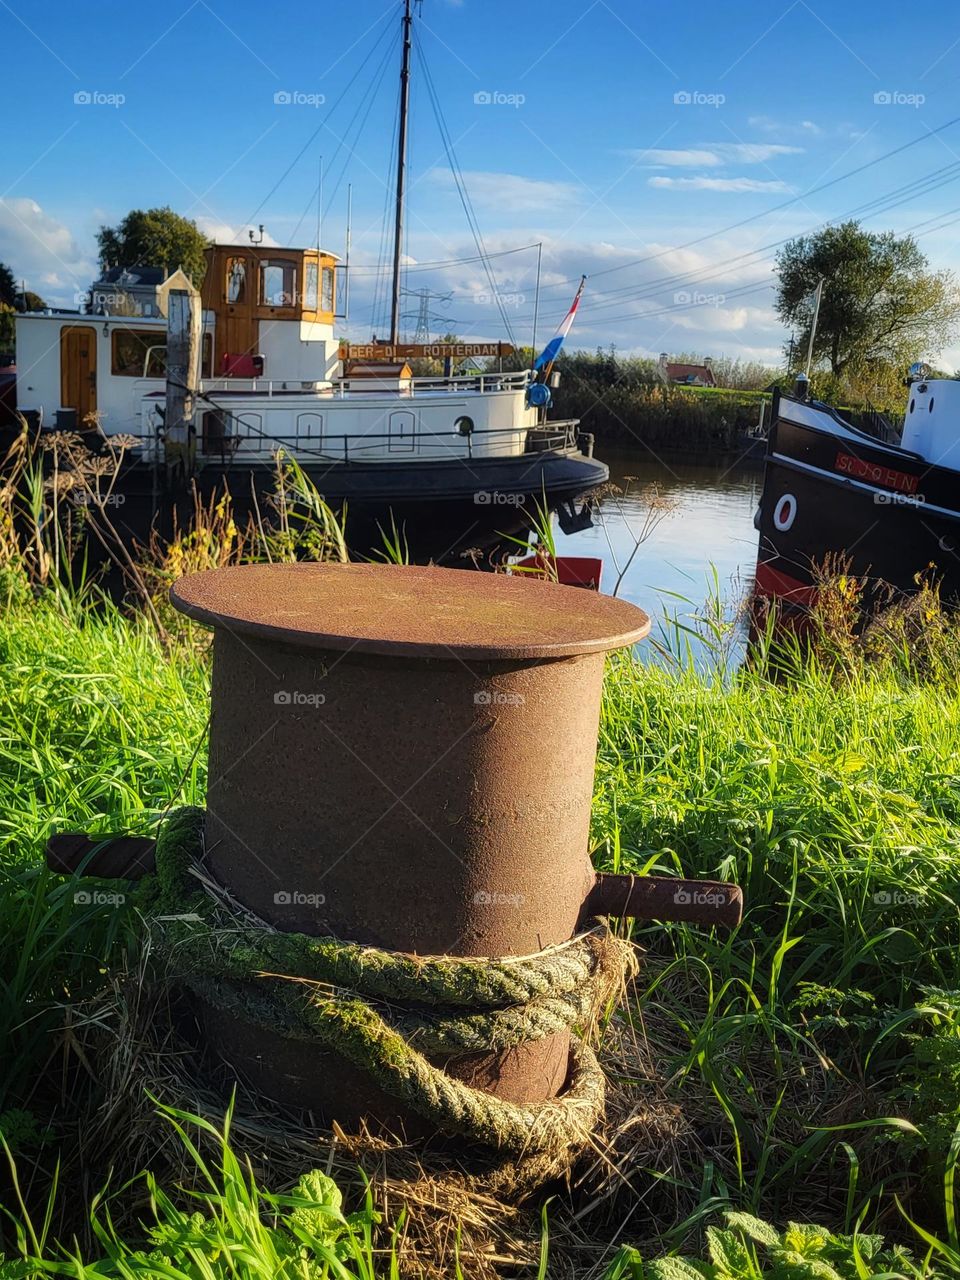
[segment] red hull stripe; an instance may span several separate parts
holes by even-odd
[[[816,596],[816,588],[803,583],[766,562],[757,562],[755,582],[757,595],[781,598],[799,605],[809,606],[813,604]]]

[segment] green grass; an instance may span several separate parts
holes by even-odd
[[[894,1147],[911,1173],[907,1194],[926,1195],[921,1165],[948,1142],[960,1114],[952,1040],[960,1031],[954,1007],[960,979],[960,701],[955,690],[864,674],[837,686],[812,664],[790,688],[743,674],[729,686],[617,660],[607,682],[594,819],[603,859],[622,868],[734,879],[743,886],[747,915],[736,934],[721,937],[678,927],[644,930],[640,937],[666,964],[650,994],[676,1048],[667,1068],[682,1089],[713,1093],[733,1152],[736,1202],[775,1216],[828,1193],[820,1180],[841,1139],[864,1148],[863,1161],[888,1168]],[[920,1133],[884,1126],[848,1137],[842,1126],[885,1116],[910,1118]],[[944,1051],[924,1064],[910,1035],[936,1031]]]
[[[629,1176],[644,1205],[605,1262],[612,1276],[645,1275],[643,1257],[699,1251],[708,1223],[720,1229],[723,1211],[749,1212],[775,1226],[780,1250],[788,1222],[817,1223],[839,1238],[783,1274],[875,1275],[870,1248],[849,1241],[874,1231],[913,1250],[913,1262],[882,1262],[889,1274],[960,1274],[952,1207],[960,1097],[960,697],[954,680],[920,683],[895,670],[834,672],[811,660],[787,683],[773,683],[754,670],[726,680],[617,658],[606,681],[594,810],[598,867],[735,879],[745,888],[746,920],[734,934],[675,926],[636,929],[648,956],[627,1016],[644,1048],[637,1095],[654,1086],[682,1108],[691,1141],[650,1155]],[[175,1189],[148,1184],[149,1213],[134,1239],[112,1227],[112,1207],[134,1192],[117,1186],[94,1208],[95,1246],[85,1251],[42,1230],[45,1198],[77,1107],[97,1104],[96,1073],[77,1072],[63,1013],[95,995],[138,942],[127,908],[74,902],[75,884],[42,870],[42,844],[52,829],[149,832],[168,804],[204,800],[208,660],[194,633],[161,646],[147,622],[15,591],[0,620],[0,1038],[6,1063],[0,1082],[0,1125],[14,1149],[25,1201],[0,1182],[11,1222],[6,1249],[35,1275],[390,1275],[390,1248],[373,1258],[365,1207],[337,1238],[349,1256],[291,1253],[283,1185],[260,1189],[225,1145],[191,1221]],[[704,1261],[692,1274],[768,1274],[763,1241],[722,1238],[736,1259],[717,1272],[710,1236]],[[139,1254],[170,1245],[169,1270],[144,1271]]]

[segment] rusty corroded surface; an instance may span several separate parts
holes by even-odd
[[[584,924],[597,915],[733,927],[740,923],[743,907],[742,890],[732,883],[669,877],[636,876],[629,874],[599,873],[586,898],[581,915]],[[118,836],[93,837],[78,833],[63,833],[50,837],[46,847],[47,866],[53,871],[67,875],[80,872],[91,877],[137,879],[155,870],[155,841],[151,838]]]
[[[743,905],[742,892],[739,886],[725,882],[679,878],[599,873],[584,905],[583,920],[598,916],[614,916],[670,922],[682,922],[733,927],[741,922]]]
[[[648,634],[651,622],[641,610],[615,598],[524,577],[427,567],[353,564],[276,564],[233,567],[184,577],[170,591],[175,606],[196,619],[243,634],[314,648],[403,657],[455,657],[499,660],[561,657],[612,650],[635,643]]]
[[[181,579],[170,592],[175,606],[215,629],[205,865],[234,896],[280,929],[330,935],[408,953],[483,956],[529,954],[572,937],[595,879],[587,851],[604,653],[640,640],[650,628],[646,614],[626,602],[526,578],[442,569],[363,565],[283,564],[222,569]],[[302,1101],[336,1120],[344,1104],[343,1072],[320,1066],[312,1048],[287,1044],[272,1056],[245,1023],[217,1016],[215,1040],[227,1059],[270,1081],[287,1102]],[[457,1057],[444,1069],[505,1097],[531,1102],[555,1095],[567,1076],[568,1036],[563,1034],[508,1052]],[[360,1097],[385,1121],[382,1100],[358,1082]]]

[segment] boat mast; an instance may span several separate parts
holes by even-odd
[[[399,340],[400,300],[400,275],[402,244],[408,113],[412,15],[411,10],[411,0],[404,0],[403,37],[399,123],[397,180],[396,185],[395,234],[393,267],[390,342],[395,345]]]

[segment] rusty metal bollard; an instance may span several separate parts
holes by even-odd
[[[205,866],[234,897],[276,927],[422,955],[493,956],[530,954],[571,938],[586,919],[601,913],[736,924],[742,903],[735,886],[595,874],[587,854],[604,654],[644,638],[650,623],[643,611],[621,600],[519,577],[434,568],[303,563],[236,567],[191,575],[170,590],[177,609],[215,628]],[[209,1041],[264,1094],[348,1124],[370,1116],[397,1122],[397,1105],[334,1054],[274,1036],[209,1005],[202,1016]],[[493,1053],[464,1054],[442,1060],[447,1073],[511,1102],[541,1102],[563,1089],[569,1065],[569,1032]],[[50,862],[66,869],[91,848],[74,835],[51,841]],[[138,843],[127,850],[140,873],[151,854]]]

